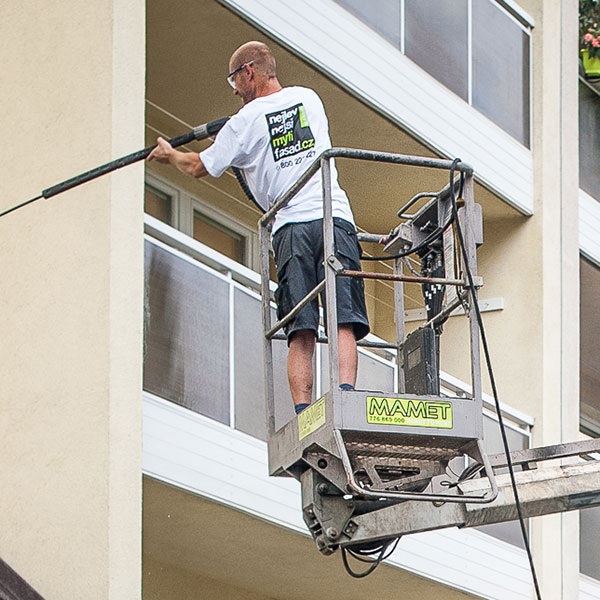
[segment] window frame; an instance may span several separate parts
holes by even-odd
[[[198,213],[202,217],[217,224],[226,231],[230,231],[243,239],[244,249],[244,266],[256,271],[259,267],[258,246],[258,236],[256,231],[235,217],[221,210],[197,196],[175,185],[170,181],[148,170],[145,176],[145,184],[171,197],[171,211],[172,221],[169,225],[193,238],[194,224],[194,213]]]

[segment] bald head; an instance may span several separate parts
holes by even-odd
[[[253,68],[261,75],[267,78],[276,78],[276,64],[275,59],[268,46],[262,42],[254,41],[250,41],[239,47],[232,55],[230,59],[229,66],[230,72],[242,65],[253,61]]]

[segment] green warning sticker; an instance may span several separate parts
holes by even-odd
[[[447,402],[400,398],[392,398],[367,396],[366,400],[367,422],[373,424],[424,427],[451,429],[453,425],[452,403]]]
[[[298,422],[299,440],[313,433],[326,424],[325,407],[325,402],[324,398],[322,398],[307,408],[298,415]]]

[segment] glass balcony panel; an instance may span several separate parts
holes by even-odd
[[[393,391],[395,384],[395,371],[392,365],[387,365],[368,355],[359,352],[358,367],[358,373],[356,385],[357,389],[367,389],[373,391],[384,391],[386,390]]]
[[[235,428],[266,441],[266,422],[262,333],[261,303],[259,299],[237,288],[234,293],[235,381]],[[276,402],[275,409],[276,430],[294,417],[293,405],[286,375],[287,345],[285,341],[275,340],[273,344],[274,384]],[[276,320],[275,311],[272,311],[272,323]]]
[[[584,259],[580,257],[580,414],[582,431],[594,437],[600,436],[600,305],[598,301],[600,297],[600,269]]]
[[[145,242],[145,322],[143,386],[145,390],[225,424],[229,423],[229,284],[187,261],[151,243]]]
[[[472,104],[480,111],[527,147],[530,146],[529,99],[529,48],[530,38],[517,23],[494,3],[486,0],[479,0],[472,3],[472,41],[473,47]]]
[[[405,9],[406,28],[405,37],[405,51],[406,55],[439,81],[462,98],[468,101],[468,33],[467,0],[405,0]]]
[[[363,0],[335,0],[339,3],[387,40],[391,42],[395,47],[400,47],[401,39],[401,8],[399,0],[377,0],[366,2]]]
[[[587,508],[579,512],[580,516],[580,572],[595,579],[600,580],[600,562],[598,558],[600,555],[600,537],[597,535],[600,530],[600,508]]]
[[[593,91],[588,85],[580,82],[579,87],[579,166],[580,188],[600,202],[600,169],[598,165],[600,154],[600,92]]]
[[[394,391],[395,372],[392,363],[386,364],[370,356],[359,351],[358,360],[358,373],[356,385],[357,389],[376,391],[384,393]],[[329,370],[328,347],[323,344],[319,347],[321,362],[321,389],[323,393],[329,391]]]

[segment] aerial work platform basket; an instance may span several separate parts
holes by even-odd
[[[393,232],[384,250],[394,257],[394,274],[385,274],[345,270],[335,254],[332,213],[330,160],[337,157],[457,171],[462,182],[462,205],[459,215],[467,251],[468,265],[462,264],[459,271],[476,275],[476,246],[481,236],[481,214],[474,202],[472,168],[452,161],[352,149],[334,148],[323,153],[281,200],[264,215],[259,224],[262,261],[264,345],[270,475],[295,477],[302,482],[304,517],[321,551],[329,551],[352,538],[348,525],[352,514],[408,500],[466,503],[488,503],[497,496],[496,481],[482,446],[483,426],[478,324],[474,317],[472,297],[476,289],[471,289],[465,276],[455,277],[453,205],[454,181],[438,192],[419,194],[398,212],[403,222]],[[396,349],[398,366],[396,390],[340,390],[337,328],[330,327],[328,337],[318,341],[327,343],[329,359],[329,391],[289,423],[275,432],[272,340],[283,337],[279,331],[324,289],[328,323],[337,323],[336,277],[383,278],[394,281],[397,340],[394,344],[363,342],[358,344]],[[323,224],[325,279],[283,318],[273,325],[269,280],[269,225],[276,214],[320,168],[322,177],[324,215]],[[438,368],[439,325],[459,306],[466,307],[469,315],[470,351],[473,394],[469,397],[440,396]],[[458,487],[445,488],[435,484],[435,478],[445,474],[450,461],[466,458],[481,464],[490,483],[488,490],[464,495]],[[403,290],[404,282],[420,283],[428,297],[437,296],[437,311],[428,306],[428,322],[408,339],[405,332]],[[422,276],[404,275],[400,254],[421,248],[423,257],[434,247],[434,260],[423,261]],[[323,505],[334,503],[336,516],[324,514]],[[414,213],[406,212],[425,197],[430,199]],[[446,288],[452,288],[443,307],[441,300]]]
[[[361,560],[375,549],[380,553],[372,565],[379,564],[391,542],[404,534],[455,526],[468,527],[569,510],[600,504],[600,439],[516,451],[489,457],[484,451],[481,371],[480,366],[480,317],[477,305],[477,290],[483,283],[477,275],[476,249],[483,242],[481,209],[474,201],[473,171],[468,165],[453,161],[334,147],[324,152],[305,172],[294,186],[259,221],[261,251],[262,299],[269,471],[272,476],[293,476],[301,482],[303,518],[321,553],[329,554],[340,548],[348,572],[359,577],[369,573],[355,574],[347,567],[346,550]],[[337,323],[336,277],[383,279],[394,282],[396,341],[392,343],[361,340],[358,345],[396,351],[397,375],[394,390],[340,390],[337,327],[330,327],[328,337],[319,336],[318,342],[328,344],[329,390],[288,423],[276,431],[272,341],[285,338],[281,330],[312,300],[325,291],[327,323]],[[449,184],[439,191],[419,193],[397,212],[401,221],[389,235],[359,234],[363,241],[386,241],[384,251],[394,263],[393,274],[346,270],[335,255],[332,210],[330,161],[335,157],[449,170]],[[321,169],[324,215],[323,226],[325,278],[282,319],[272,323],[272,302],[269,286],[269,226],[276,213]],[[454,310],[462,307],[468,316],[471,394],[459,397],[441,394],[439,382],[439,338],[442,324]],[[426,308],[426,323],[409,334],[405,334],[404,283],[421,284]],[[403,273],[403,258],[415,252],[421,261],[421,272]],[[555,465],[557,458],[571,463]],[[517,487],[523,497],[516,503]]]

